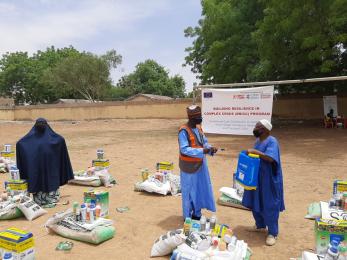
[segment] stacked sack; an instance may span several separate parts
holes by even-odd
[[[74,184],[78,185],[96,187],[102,186],[109,187],[113,186],[116,182],[113,177],[109,172],[110,163],[108,159],[104,159],[104,153],[103,149],[97,149],[97,159],[92,161],[92,167],[89,167],[86,171],[82,170],[74,173],[74,179],[69,181],[70,184]]]
[[[90,191],[84,193],[84,202],[80,205],[76,202],[74,202],[73,207],[64,212],[56,213],[46,222],[46,228],[51,232],[57,233],[59,235],[71,239],[85,242],[93,244],[99,244],[114,237],[115,231],[112,220],[106,218],[108,215],[108,192],[102,192]]]
[[[173,163],[163,162],[159,162],[161,163],[157,163],[156,171],[154,174],[150,174],[147,168],[141,171],[142,181],[135,184],[134,191],[142,191],[164,195],[170,194],[175,195],[179,194],[181,192],[180,179],[178,175],[173,174]]]

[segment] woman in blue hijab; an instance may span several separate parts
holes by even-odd
[[[251,229],[254,231],[264,231],[267,227],[268,233],[266,240],[266,245],[271,246],[275,244],[279,231],[278,225],[279,213],[285,209],[283,194],[283,181],[279,145],[277,139],[269,134],[272,128],[271,123],[267,120],[263,119],[257,123],[253,131],[254,136],[257,138],[253,149],[248,149],[248,153],[257,154],[261,160],[258,181],[258,185],[256,190],[245,190],[242,204],[246,207],[251,209],[255,220],[255,227]]]
[[[28,191],[33,194],[35,201],[41,205],[47,205],[56,204],[60,198],[59,187],[66,184],[70,180],[74,178],[72,167],[70,161],[65,139],[61,136],[53,131],[44,118],[38,118],[32,130],[17,142],[16,148],[17,166],[20,172],[20,178],[28,181]]]

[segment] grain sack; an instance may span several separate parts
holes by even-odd
[[[171,254],[174,249],[185,242],[185,237],[182,229],[177,229],[179,230],[170,231],[165,235],[162,236],[157,239],[152,247],[151,253],[151,257],[161,256],[165,256],[166,255]]]
[[[76,222],[72,216],[72,212],[70,208],[68,211],[56,214],[47,221],[45,227],[51,232],[57,233],[59,235],[69,239],[76,240],[93,244],[99,244],[103,242],[112,238],[115,233],[115,229],[112,224],[113,224],[112,220],[100,218],[96,220],[93,224],[83,224],[80,222]]]
[[[23,216],[23,213],[18,209],[16,204],[11,202],[12,201],[3,201],[5,202],[0,202],[0,220],[9,220],[18,218]]]
[[[103,184],[102,183],[99,177],[95,176],[79,176],[75,175],[73,180],[71,180],[70,179],[69,184],[73,184],[85,186],[99,187]]]
[[[22,196],[20,201],[17,206],[22,212],[29,221],[30,219],[30,221],[39,217],[47,213],[47,211],[43,209],[29,197],[27,196]]]

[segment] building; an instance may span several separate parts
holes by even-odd
[[[128,101],[164,101],[173,100],[173,98],[166,96],[157,95],[151,94],[145,94],[139,93],[141,94],[134,95],[125,100]]]

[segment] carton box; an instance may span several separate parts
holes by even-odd
[[[316,253],[322,255],[324,255],[325,254],[327,250],[331,240],[338,239],[341,241],[347,241],[347,220],[342,220],[322,219],[316,219],[315,224],[315,231]]]
[[[34,247],[34,241],[32,233],[15,228],[10,228],[0,233],[0,244],[1,256],[5,252],[12,252],[13,258],[15,260],[35,260]]]
[[[0,156],[6,158],[11,158],[15,157],[15,152],[13,151],[9,152],[1,151]]]
[[[333,184],[333,194],[340,194],[346,192],[347,192],[347,180],[335,180]]]
[[[5,181],[5,189],[9,188],[10,192],[14,194],[13,195],[23,194],[27,194],[28,186],[28,184],[26,180],[8,180],[10,181]]]
[[[92,166],[98,168],[106,168],[110,166],[110,163],[108,159],[96,159],[92,161]]]
[[[158,162],[157,165],[157,170],[160,171],[172,171],[174,169],[173,164],[174,163],[166,162]]]
[[[91,189],[89,190],[84,192],[84,202],[89,199],[91,200],[91,203],[98,204],[100,204],[101,209],[100,216],[100,217],[107,218],[109,215],[109,192],[95,189]]]

